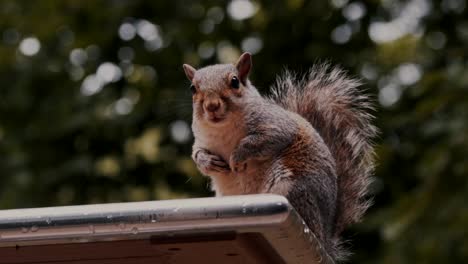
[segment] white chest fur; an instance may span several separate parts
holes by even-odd
[[[229,162],[230,156],[234,149],[238,146],[240,141],[246,136],[246,129],[241,116],[237,117],[231,116],[226,120],[230,122],[207,126],[205,123],[201,124],[200,121],[194,121],[192,127],[195,138],[195,144],[199,147],[207,150],[214,154],[221,156],[228,164]],[[212,180],[212,188],[216,193],[217,196],[240,194],[244,193],[241,178],[232,172],[227,175],[223,175],[219,176],[209,175]]]
[[[246,136],[246,131],[242,117],[236,117],[227,118],[227,122],[208,126],[205,124],[199,124],[195,121],[192,127],[194,132],[196,143],[199,147],[204,148],[217,155],[220,155],[227,163],[232,152],[237,146],[242,138]]]

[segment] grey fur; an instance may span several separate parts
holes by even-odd
[[[348,225],[358,221],[368,205],[365,196],[373,166],[373,154],[371,140],[377,131],[370,123],[372,117],[368,111],[372,109],[367,97],[358,91],[359,81],[347,78],[341,70],[325,65],[314,66],[306,77],[298,80],[288,72],[278,80],[269,98],[263,98],[247,79],[238,90],[229,87],[229,78],[239,74],[238,69],[235,65],[226,64],[209,66],[198,70],[194,73],[188,66],[184,67],[189,78],[199,91],[194,96],[194,110],[192,127],[195,138],[193,149],[193,159],[202,173],[211,176],[214,189],[217,195],[224,195],[258,193],[276,193],[287,197],[319,239],[332,258],[338,260],[344,256],[344,252],[339,245],[339,234]],[[221,107],[214,113],[207,113],[203,104],[208,100],[214,100],[221,103]]]
[[[337,163],[338,185],[339,190],[335,234],[338,235],[347,226],[360,220],[370,203],[366,198],[368,186],[371,182],[370,178],[374,168],[374,154],[372,141],[378,131],[371,123],[373,118],[371,114],[374,110],[368,96],[358,89],[361,83],[357,80],[348,78],[344,71],[336,67],[332,67],[328,64],[320,64],[314,66],[309,72],[308,76],[298,80],[291,73],[287,72],[282,77],[278,79],[270,99],[287,109],[303,116],[314,126],[325,141]]]

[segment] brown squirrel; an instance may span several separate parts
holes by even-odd
[[[252,64],[251,54],[243,53],[236,64],[219,64],[205,67],[198,70],[187,64],[182,65],[191,84],[190,88],[193,95],[193,120],[192,127],[195,139],[192,157],[200,171],[212,178],[212,187],[217,196],[264,193],[272,193],[286,196],[318,238],[330,256],[335,260],[342,260],[346,254],[340,244],[339,236],[345,227],[359,220],[369,204],[365,196],[373,169],[373,147],[371,141],[376,134],[376,129],[371,123],[373,116],[369,113],[372,108],[369,98],[358,90],[359,81],[347,77],[341,69],[324,64],[314,66],[306,77],[298,80],[289,72],[278,79],[270,97],[262,97],[248,79]]]

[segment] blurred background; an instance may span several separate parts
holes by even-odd
[[[352,263],[461,263],[468,259],[468,9],[466,0],[423,0],[393,1],[389,0],[273,1],[262,0],[202,1],[175,0],[169,1],[106,0],[92,1],[66,0],[21,1],[0,0],[0,209],[166,199],[212,195],[206,178],[199,174],[190,158],[191,146],[191,97],[181,65],[186,62],[198,67],[219,62],[234,62],[243,50],[254,54],[254,68],[250,79],[265,93],[284,67],[303,73],[315,62],[328,60],[347,69],[351,75],[362,79],[378,105],[376,124],[381,130],[377,148],[378,154],[377,180],[372,187],[375,203],[362,223],[351,228],[345,234],[353,251]]]

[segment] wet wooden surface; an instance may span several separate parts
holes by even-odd
[[[176,263],[259,263],[284,263],[271,247],[266,242],[261,235],[255,233],[243,234],[229,234],[182,237],[154,237],[150,239],[83,243],[27,246],[6,247],[0,248],[0,263],[7,264],[27,263],[32,264],[59,264],[72,263],[95,264],[131,264]]]

